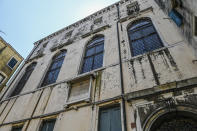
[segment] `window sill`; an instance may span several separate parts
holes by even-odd
[[[93,79],[96,75],[96,72],[100,71],[105,69],[105,67],[100,67],[102,68],[99,68],[95,70],[82,74],[79,75],[75,77],[71,78],[58,82],[45,86],[36,88],[35,90],[27,92],[22,93],[18,95],[10,97],[7,97],[1,101],[0,102],[1,103],[5,101],[13,99],[18,97],[21,96],[33,93],[40,90],[44,90],[46,88],[53,87],[62,83],[65,83],[77,80],[78,79],[90,76],[93,76]]]
[[[147,55],[153,54],[160,51],[167,49],[169,47],[163,47],[149,52],[148,52],[135,56],[134,56],[129,59],[125,60],[125,62],[129,61],[143,57]]]
[[[80,74],[80,72],[76,78],[81,77],[87,76],[90,75],[95,75],[96,73],[97,72],[105,69],[105,67],[100,67],[102,68],[98,68],[94,70],[92,70],[88,72]]]
[[[64,108],[67,108],[72,105],[84,102],[85,103],[90,103],[90,98],[88,96],[87,98],[83,98],[78,100],[67,102],[66,103],[64,106]]]

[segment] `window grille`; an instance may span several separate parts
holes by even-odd
[[[104,45],[104,37],[101,37],[97,38],[93,40],[87,45],[85,54],[82,68],[81,73],[89,72],[89,71],[102,67],[103,63],[103,59]]]
[[[49,70],[48,68],[48,72],[47,72],[43,82],[42,85],[43,86],[45,86],[56,82],[57,78],[59,73],[65,57],[66,53],[66,51],[62,51],[61,53],[54,57],[51,64]]]
[[[128,29],[128,33],[130,42],[131,51],[133,56],[135,56],[148,52],[152,51],[159,48],[163,47],[163,45],[152,23],[150,20],[146,20],[146,19],[144,20],[140,20],[136,22]]]
[[[21,79],[20,80],[15,88],[16,89],[12,92],[11,96],[14,96],[19,94],[22,90],[28,80],[36,65],[36,63],[32,63],[31,65],[27,67],[25,72]]]

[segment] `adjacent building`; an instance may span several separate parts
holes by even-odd
[[[155,0],[156,2],[163,11],[168,15],[172,22],[173,22],[176,24],[179,31],[185,38],[188,42],[190,47],[191,46],[194,50],[196,57],[197,55],[197,4],[196,0],[159,0]]]
[[[0,91],[4,88],[7,82],[15,71],[20,64],[22,62],[23,58],[16,50],[1,37],[0,38]]]
[[[193,47],[180,31],[175,22],[161,8],[154,0],[121,0],[81,20],[50,35],[34,43],[34,47],[32,51],[26,59],[25,64],[21,67],[10,85],[0,95],[0,130],[5,131],[63,131],[67,130],[74,131],[168,131],[172,130],[189,131],[197,131],[197,67],[196,58]]]

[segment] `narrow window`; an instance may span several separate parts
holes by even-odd
[[[194,33],[196,37],[197,35],[197,16],[195,16],[194,21],[194,27],[195,25],[194,29]]]
[[[28,80],[36,65],[36,63],[32,63],[31,65],[27,67],[24,74],[20,80],[15,88],[16,89],[12,92],[11,97],[19,94],[25,85]]]
[[[4,81],[5,77],[4,75],[0,73],[0,86],[3,81]]]
[[[152,23],[149,19],[143,19],[136,22],[129,27],[128,32],[130,42],[130,46],[131,50],[133,56],[135,56],[148,52],[152,51],[159,48],[163,47],[163,45],[158,34],[157,33]]]
[[[12,130],[10,131],[22,131],[23,126],[15,126],[17,127],[12,127]]]
[[[12,69],[14,68],[18,61],[13,57],[12,57],[8,63],[7,65]]]
[[[56,120],[57,119],[52,119],[50,120],[44,120],[41,126],[40,131],[53,131]]]
[[[121,117],[120,108],[119,106],[115,106],[115,107],[103,109],[101,109],[99,115],[100,115],[99,118],[99,131],[120,131],[122,130],[121,125]]]
[[[59,73],[65,57],[66,53],[66,51],[61,51],[61,53],[56,56],[52,59],[52,62],[49,68],[47,73],[46,74],[46,75],[42,84],[42,87],[56,82],[57,78]]]
[[[89,71],[102,67],[103,63],[103,59],[104,45],[104,37],[98,37],[94,39],[87,45],[85,54],[82,68],[81,73],[89,72]]]

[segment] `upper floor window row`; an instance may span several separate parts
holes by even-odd
[[[133,22],[130,27],[129,25],[128,32],[129,40],[131,52],[133,56],[135,56],[148,52],[152,51],[159,48],[163,47],[163,45],[159,36],[150,19],[140,19],[140,20]],[[84,55],[80,72],[81,74],[84,73],[97,69],[103,66],[104,45],[104,36],[98,36],[94,38],[86,45]],[[42,82],[41,87],[51,84],[56,82],[65,57],[66,56],[66,52],[67,51],[63,50],[52,58],[52,61]],[[22,89],[29,78],[32,72],[36,65],[35,63],[27,67],[26,71],[23,76],[20,80],[11,96],[13,96],[19,94]]]
[[[160,38],[153,25],[151,20],[149,19],[141,19],[139,20],[134,22],[128,29],[128,33],[130,44],[130,45],[132,56],[136,56],[144,53],[152,51],[159,48],[163,47],[163,45]]]

